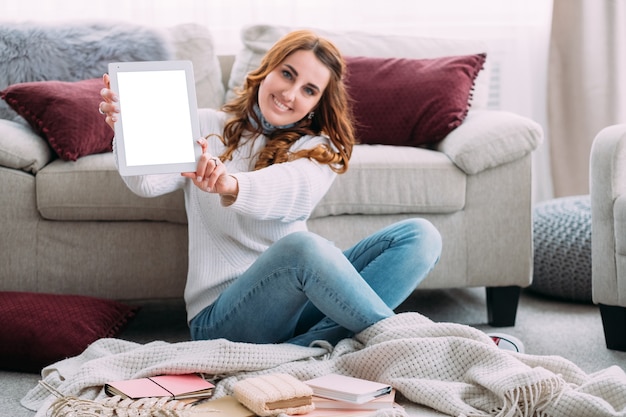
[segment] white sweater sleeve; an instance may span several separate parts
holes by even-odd
[[[181,188],[184,186],[186,179],[179,174],[160,174],[158,175],[121,176],[122,179],[131,191],[141,197],[155,197],[169,193]],[[116,166],[119,169],[118,157],[115,138],[113,138],[113,152]]]
[[[229,207],[243,215],[263,220],[276,220],[287,222],[307,219],[315,207],[327,192],[337,175],[328,165],[318,163],[307,158],[301,158],[294,161],[272,165],[261,170],[232,174],[237,178],[239,185],[239,193],[234,203]],[[308,146],[314,146],[325,138],[309,138]]]
[[[122,179],[130,190],[139,196],[144,197],[155,197],[169,193],[182,188],[188,180],[179,174],[154,174],[150,175],[130,176],[122,176]]]

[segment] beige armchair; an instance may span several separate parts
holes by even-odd
[[[593,300],[600,308],[607,347],[614,350],[626,351],[626,123],[608,127],[599,132],[594,140],[591,152],[590,177],[592,224],[592,292]]]

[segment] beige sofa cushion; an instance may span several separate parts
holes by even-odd
[[[53,158],[53,154],[52,150],[45,140],[40,136],[28,125],[19,123],[15,121],[0,119],[0,166],[21,170],[35,174]]]
[[[198,108],[219,108],[224,102],[224,87],[222,81],[221,65],[216,54],[213,37],[206,26],[190,23],[173,26],[167,29],[168,38],[172,44],[176,59],[191,61],[193,65]]]
[[[82,221],[93,220],[116,221],[147,220],[186,223],[186,216],[182,191],[154,198],[142,198],[132,193],[123,182],[116,169],[112,152],[81,157],[75,162],[55,160],[40,171],[36,177],[37,205],[39,211],[44,219],[66,221]]]
[[[420,148],[383,145],[355,145],[349,168],[347,173],[339,175],[332,187],[313,212],[312,218],[334,215],[349,214],[389,214],[412,213],[448,213],[460,210],[465,206],[466,175],[448,159],[446,155],[440,152]]]
[[[314,211],[311,218],[330,215],[351,214],[445,213],[461,210],[465,203],[466,175],[442,153],[424,149],[377,145],[356,145],[349,171],[339,176],[327,194]],[[36,177],[37,206],[41,216],[49,220],[70,221],[116,221],[147,220],[186,223],[186,216],[182,191],[155,198],[139,198],[127,188],[116,171],[112,153],[80,157],[76,162],[54,161],[41,170]]]
[[[473,175],[494,167],[514,161],[530,153],[543,142],[543,131],[541,125],[529,119],[510,112],[488,110],[490,111],[470,111],[462,125],[448,135],[445,140],[437,144],[437,150],[444,153],[460,168],[467,174]]]
[[[420,59],[488,52],[488,46],[485,42],[476,40],[445,39],[433,38],[389,35],[385,36],[360,32],[337,32],[312,28],[316,33],[332,41],[345,56],[391,57]],[[298,28],[285,26],[255,25],[243,29],[242,36],[244,49],[237,55],[228,84],[227,100],[233,97],[233,89],[241,85],[247,73],[259,65],[262,57],[279,38]],[[487,107],[489,89],[490,69],[489,53],[483,69],[476,79],[472,101],[472,109],[482,109]]]

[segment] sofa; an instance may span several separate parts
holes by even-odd
[[[116,170],[109,138],[98,148],[80,148],[95,137],[101,142],[106,134],[92,96],[67,108],[42,88],[55,88],[58,95],[89,79],[91,92],[109,62],[123,60],[187,59],[193,61],[199,107],[220,107],[271,44],[292,27],[260,25],[248,27],[241,33],[244,46],[236,55],[217,56],[210,29],[193,23],[166,28],[146,28],[123,22],[94,23],[67,25],[0,25],[0,90],[4,90],[0,123],[0,223],[3,237],[0,241],[0,291],[85,295],[117,300],[156,300],[182,297],[187,269],[187,226],[182,193],[147,199],[136,196],[125,187]],[[332,39],[348,57],[401,58],[403,63],[419,61],[419,70],[434,76],[429,86],[431,93],[417,103],[427,111],[438,111],[439,103],[429,97],[445,98],[462,77],[471,81],[461,112],[426,144],[403,143],[404,138],[368,139],[355,146],[349,171],[339,177],[307,221],[311,230],[345,248],[378,228],[408,217],[422,217],[431,221],[443,235],[443,252],[439,263],[419,289],[486,287],[488,322],[494,326],[514,326],[519,291],[532,280],[531,155],[543,139],[540,125],[524,116],[487,108],[490,74],[488,47],[479,41],[403,37],[319,30],[320,34]],[[431,65],[443,65],[446,57],[485,55],[486,59],[473,74],[459,73],[441,83]],[[384,92],[384,83],[394,77],[381,77],[369,84]],[[47,97],[38,115],[28,106]],[[30,89],[22,96],[9,89],[26,85]],[[397,124],[379,124],[386,132]],[[80,142],[64,143],[71,134]]]
[[[604,128],[595,137],[592,144],[590,162],[591,235],[591,268],[592,294],[593,302],[599,305],[607,348],[626,352],[626,243],[624,239],[626,232],[626,125],[619,124]]]

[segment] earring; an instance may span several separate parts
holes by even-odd
[[[310,120],[314,117],[314,113],[312,110],[308,115],[308,119]]]

